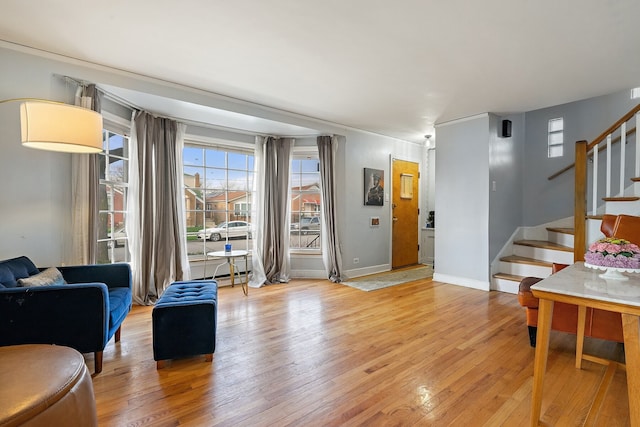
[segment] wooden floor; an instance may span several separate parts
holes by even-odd
[[[424,280],[368,293],[322,280],[295,280],[288,284],[251,289],[247,298],[239,287],[219,289],[217,346],[212,363],[201,357],[177,360],[158,372],[152,354],[151,307],[135,306],[124,323],[121,343],[109,343],[104,353],[104,371],[93,378],[100,426],[381,426],[385,425],[524,426],[529,422],[534,350],[529,346],[524,313],[515,295],[475,290]],[[574,336],[553,332],[542,409],[545,426],[581,426],[606,368],[586,361],[582,370],[574,369]],[[629,426],[625,373],[618,370],[602,406],[596,426]],[[585,349],[605,357],[621,358],[621,344],[589,341]],[[88,366],[93,369],[93,356],[85,355]]]

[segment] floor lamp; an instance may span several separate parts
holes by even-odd
[[[52,101],[37,99],[8,99],[0,102],[22,102],[20,106],[21,140],[23,146],[33,148],[45,150],[72,153],[97,153],[102,151],[102,131],[103,127],[101,114],[85,108]]]

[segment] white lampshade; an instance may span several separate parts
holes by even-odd
[[[102,151],[102,116],[98,113],[88,109],[61,103],[56,103],[31,101],[22,103],[20,108],[21,122],[21,137],[23,146],[45,150],[76,153],[96,153]]]

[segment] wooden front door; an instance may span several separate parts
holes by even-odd
[[[419,167],[418,163],[402,160],[392,159],[392,189],[393,193],[392,208],[392,269],[417,264],[419,252],[419,237],[418,216],[419,212],[418,199]]]

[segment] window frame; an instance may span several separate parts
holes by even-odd
[[[319,154],[316,146],[301,146],[293,148],[291,159],[290,174],[290,181],[289,208],[290,206],[289,220],[290,224],[295,223],[294,219],[296,216],[301,219],[304,211],[301,205],[300,210],[294,211],[293,208],[295,195],[306,194],[316,194],[311,192],[295,191],[296,182],[294,178],[295,171],[293,169],[294,161],[298,159],[313,159],[318,161],[317,181],[318,189],[317,193],[318,197],[318,209],[310,212],[319,218],[320,227],[317,234],[317,244],[313,247],[293,247],[293,241],[296,233],[293,229],[293,225],[290,225],[290,240],[289,253],[297,255],[322,255],[323,251],[322,242],[322,214],[320,180],[319,161]],[[302,183],[302,176],[311,172],[298,171],[299,176],[298,183]],[[296,235],[300,242],[303,235],[300,230]],[[309,233],[304,235],[315,235],[315,233]],[[302,222],[299,219],[298,223]]]
[[[189,209],[185,205],[185,216],[187,244],[195,242],[194,236],[202,246],[197,252],[192,253],[188,250],[189,262],[207,261],[207,253],[216,250],[209,246],[217,242],[196,237],[204,230],[211,227],[207,225],[208,218],[215,217],[221,213],[224,217],[219,221],[214,221],[217,227],[223,223],[229,223],[237,220],[253,224],[251,210],[244,212],[238,218],[236,214],[236,202],[229,200],[229,191],[235,191],[244,192],[244,203],[250,207],[255,196],[253,189],[255,177],[255,147],[251,144],[241,143],[209,138],[186,134],[184,138],[184,149],[195,148],[202,150],[202,162],[197,165],[188,162],[183,158],[183,170],[184,176],[190,175],[189,170],[201,170],[203,175],[200,179],[201,205]],[[234,174],[240,173],[245,175],[247,188],[243,190],[234,190],[230,188],[216,189],[215,185],[207,186],[207,171],[215,171],[224,171],[225,186],[229,185],[229,170]],[[246,239],[229,239],[235,248],[251,251],[253,247],[253,233],[248,230]],[[251,160],[247,159],[244,170],[229,166],[229,153],[250,156]],[[216,164],[207,164],[207,150],[225,152],[224,165]],[[225,200],[220,202],[209,200],[208,194],[217,190],[224,190]],[[193,215],[195,225],[190,225],[189,217]],[[189,231],[189,228],[199,227],[198,231]],[[185,181],[184,191],[186,198],[187,185]],[[226,237],[222,235],[221,242],[225,241]],[[250,162],[252,167],[248,168]]]
[[[111,149],[107,146],[105,151],[96,154],[105,158],[104,164],[105,170],[99,172],[101,177],[104,173],[104,178],[99,178],[98,187],[98,197],[103,190],[101,187],[105,186],[106,197],[112,199],[107,201],[107,209],[98,209],[98,223],[102,223],[101,216],[107,215],[106,230],[102,230],[107,235],[98,236],[96,243],[97,263],[107,264],[107,260],[101,258],[101,252],[105,249],[109,264],[125,262],[130,264],[131,256],[129,249],[129,238],[126,234],[126,225],[128,214],[127,202],[129,187],[130,137],[130,122],[109,113],[103,111],[103,148],[110,135],[120,135],[123,139],[123,151],[122,155],[111,153]],[[124,181],[110,179],[108,159],[113,158],[124,161]],[[122,208],[117,210],[113,192],[106,191],[108,187],[122,189]],[[113,232],[120,230],[124,230],[124,237],[113,236]],[[116,257],[115,251],[120,249],[124,251],[122,259]],[[116,225],[115,220],[116,216],[121,216],[122,224]],[[106,248],[100,248],[103,243]]]
[[[562,117],[555,118],[549,119],[548,124],[548,135],[547,154],[548,158],[556,158],[564,156],[564,118]]]

